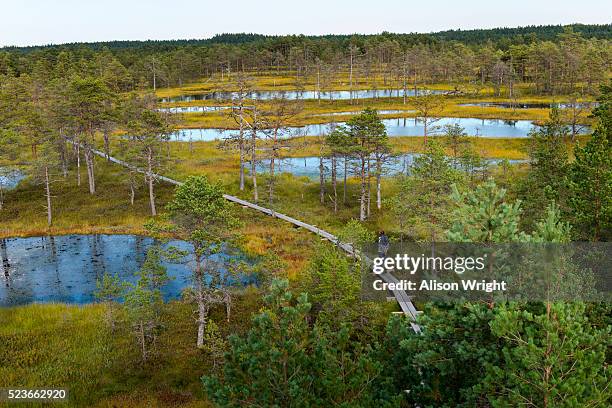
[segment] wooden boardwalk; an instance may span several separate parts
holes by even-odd
[[[278,212],[273,210],[230,195],[224,194],[223,197],[227,200],[263,213],[272,217],[277,218],[312,232],[325,239],[337,245],[347,253],[353,256],[360,257],[368,264],[373,263],[370,259],[361,254],[349,244],[340,242],[338,238],[332,234],[315,226]],[[415,332],[420,332],[420,327],[415,323],[418,312],[413,303],[409,295],[403,290],[394,290],[392,292],[403,313],[412,320],[411,326]],[[96,155],[127,168],[129,168],[139,173],[146,174],[146,171],[141,169],[126,162],[111,156],[108,157],[104,152],[95,149],[91,151]],[[390,270],[379,275],[381,279],[387,283],[397,283],[398,281],[392,274]],[[174,185],[182,185],[183,183],[165,176],[160,175],[153,173],[155,178]]]

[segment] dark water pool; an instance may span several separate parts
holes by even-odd
[[[116,274],[124,281],[132,282],[136,280],[134,274],[144,262],[148,248],[156,242],[153,238],[133,235],[66,235],[41,237],[0,239],[0,306],[22,305],[37,302],[59,302],[80,304],[93,302],[96,283],[105,273]],[[182,263],[163,262],[171,279],[164,288],[163,293],[165,299],[179,298],[183,289],[191,285],[190,257],[186,256]],[[190,252],[192,248],[188,243],[181,241],[172,241],[163,245],[171,245]],[[239,254],[223,253],[216,255],[216,261],[240,258]],[[254,277],[247,276],[239,278],[242,284],[255,283]]]

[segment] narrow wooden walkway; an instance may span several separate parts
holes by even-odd
[[[361,257],[366,263],[371,264],[371,260],[360,253],[349,244],[340,242],[338,238],[332,234],[313,225],[301,221],[286,215],[239,198],[234,196],[224,194],[223,197],[227,200],[282,220],[312,232],[325,239],[337,245],[347,253],[353,256]],[[392,292],[403,313],[412,320],[411,326],[415,332],[420,332],[420,327],[415,323],[418,312],[407,293],[402,290],[394,290]],[[95,149],[91,151],[96,155],[127,168],[131,169],[142,174],[146,174],[146,171],[128,163],[111,156],[108,157],[104,152]],[[389,271],[379,275],[381,279],[387,283],[397,283],[398,281]],[[154,173],[155,178],[174,185],[182,185],[183,183],[165,176],[160,175]]]

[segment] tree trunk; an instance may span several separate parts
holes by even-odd
[[[275,171],[275,163],[277,144],[277,136],[278,128],[275,128],[274,131],[273,139],[272,152],[270,160],[269,171],[269,204],[272,208],[274,193]]]
[[[143,361],[147,361],[146,341],[145,333],[144,328],[144,322],[141,320],[139,323],[139,336],[141,345],[141,349]]]
[[[224,305],[225,303],[226,315],[226,320],[228,323],[230,322],[232,301],[231,296],[229,292],[225,292],[223,299]]]
[[[89,191],[92,195],[96,193],[95,186],[94,163],[93,151],[91,151],[91,147],[87,147],[85,154],[87,169],[88,175]]]
[[[156,216],[156,211],[154,191],[154,178],[152,169],[153,153],[151,148],[149,146],[148,150],[147,161],[148,166],[147,169],[147,175],[149,191],[150,204],[152,216]]]
[[[241,140],[239,150],[240,148],[240,177],[239,175],[240,181],[240,188],[239,186],[240,191],[244,191],[245,185],[245,175],[244,177],[245,169],[245,162],[244,157],[245,159],[244,149],[244,145],[242,141]]]
[[[253,186],[253,198],[256,203],[258,200],[257,177],[256,168],[256,131],[257,130],[253,129],[252,134],[251,158],[251,174]]]
[[[346,205],[347,191],[347,176],[348,166],[347,159],[345,156],[344,161],[344,170],[343,189],[343,204]]]
[[[405,70],[404,69],[403,84],[403,104],[405,105],[407,102],[407,79]]]
[[[81,184],[80,162],[80,145],[78,142],[76,145],[76,149],[77,167],[77,186],[80,186]]]
[[[323,157],[322,155],[319,157],[320,161],[319,165],[320,177],[320,203],[324,205],[325,199],[325,181],[324,168]]]
[[[367,168],[367,216],[369,219],[371,212],[371,171],[370,160],[368,157]]]
[[[381,184],[381,177],[382,171],[381,160],[379,157],[377,160],[376,172],[377,172],[376,177],[376,181],[377,203],[377,209],[381,211],[382,205]]]
[[[361,169],[360,173],[361,179],[360,204],[360,221],[364,221],[366,218],[366,196],[367,192],[366,185],[366,167],[365,158],[363,155],[361,158]]]
[[[350,89],[350,104],[353,105],[353,51],[351,48],[350,55],[350,71],[349,75]]]
[[[337,203],[338,199],[337,194],[337,159],[335,155],[331,157],[332,163],[331,175],[332,179],[332,185],[334,197],[334,213],[336,213],[338,208]]]
[[[66,149],[66,144],[64,140],[63,142],[63,135],[61,135],[62,139],[60,143],[60,158],[62,169],[62,173],[64,178],[67,178],[68,174],[67,154]]]
[[[320,68],[318,65],[317,70],[317,95],[318,103],[320,106],[321,101],[321,97],[320,80]]]
[[[51,203],[50,182],[49,177],[48,166],[45,166],[45,192],[47,204],[47,220],[49,228],[52,224],[52,210]]]
[[[105,128],[103,133],[104,145],[104,149],[107,161],[110,162],[110,152],[109,139],[108,130],[106,129]]]
[[[244,191],[245,185],[245,179],[244,175],[245,169],[245,162],[244,139],[244,126],[242,118],[242,114],[240,114],[240,121],[239,142],[240,164],[240,191]]]
[[[208,312],[206,303],[204,299],[203,274],[201,256],[196,254],[196,298],[198,309],[198,317],[197,324],[198,322],[197,344],[198,349],[204,346],[204,335],[207,318],[207,312]]]

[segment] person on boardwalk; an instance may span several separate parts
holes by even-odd
[[[380,231],[378,238],[378,256],[381,257],[386,257],[387,252],[389,248],[389,239],[384,232],[385,231]]]

